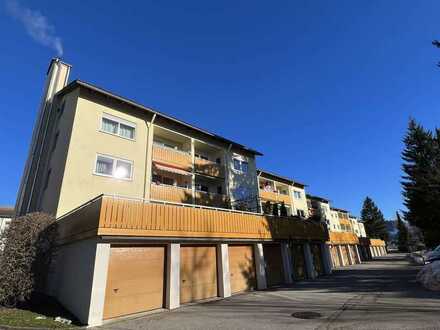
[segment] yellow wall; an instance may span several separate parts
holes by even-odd
[[[130,113],[129,109],[125,110],[123,105],[117,106],[110,104],[98,103],[81,95],[78,99],[72,133],[60,195],[60,199],[56,216],[59,216],[69,211],[102,193],[119,195],[136,198],[143,198],[145,181],[145,165],[147,145],[147,125],[144,120]],[[94,174],[95,165],[97,153],[133,161],[133,169],[132,180],[120,180]],[[100,131],[102,117],[104,113],[118,117],[136,124],[135,141],[126,139],[106,133]]]

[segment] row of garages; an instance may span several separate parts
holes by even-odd
[[[287,242],[217,243],[213,244],[193,243],[137,244],[95,243],[96,255],[92,276],[87,279],[93,283],[83,283],[91,286],[87,309],[76,305],[84,303],[84,298],[71,297],[55,288],[54,295],[83,322],[92,325],[101,324],[103,320],[164,308],[173,309],[187,303],[218,297],[227,297],[234,294],[251,290],[290,284],[299,280],[331,273],[330,255],[327,244],[320,242],[291,241]],[[81,272],[77,272],[78,277],[76,282],[72,282],[72,276],[58,269],[57,288],[64,288],[81,283]],[[58,256],[64,259],[75,260],[75,252],[68,247],[64,247]],[[85,247],[80,247],[83,252]]]
[[[370,245],[344,244],[329,244],[329,248],[331,257],[332,267],[342,267],[350,265],[359,264],[363,261],[371,260],[376,257],[382,256],[387,254],[385,245],[375,246]]]

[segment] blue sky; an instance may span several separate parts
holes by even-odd
[[[62,40],[65,60],[73,65],[72,79],[80,78],[256,149],[265,154],[257,160],[260,167],[309,184],[308,192],[330,198],[335,206],[348,209],[358,215],[365,195],[370,195],[389,218],[402,206],[400,181],[402,140],[410,115],[432,129],[440,120],[439,97],[440,69],[435,66],[440,57],[440,51],[431,46],[431,40],[440,38],[439,1],[396,1],[217,1],[116,1],[111,5],[106,1],[95,1],[82,5],[72,1],[53,6],[50,1],[20,1],[20,5],[40,12],[53,27],[52,34]],[[0,39],[2,43],[0,54],[0,109],[2,116],[0,178],[0,205],[14,204],[27,152],[49,60],[56,52],[49,42],[45,46],[30,37],[20,20],[11,16],[2,1],[0,8]]]

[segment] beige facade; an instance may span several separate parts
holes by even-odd
[[[23,178],[22,186],[26,188],[20,193],[18,204],[27,206],[21,209],[21,214],[38,209],[59,216],[72,210],[101,194],[115,195],[148,200],[153,199],[185,204],[196,204],[224,208],[245,208],[253,212],[258,212],[258,189],[255,156],[261,154],[241,145],[172,118],[83,82],[75,81],[65,87],[58,81],[53,69],[54,65],[70,67],[61,62],[53,61],[48,73],[48,80],[55,88],[49,104],[45,107],[46,114],[40,121],[46,120],[44,137],[41,141],[41,157],[33,162],[32,176],[35,180]],[[118,176],[117,171],[126,171],[129,175]],[[67,77],[61,76],[64,83]]]

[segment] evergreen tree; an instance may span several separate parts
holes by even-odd
[[[275,216],[279,216],[279,211],[278,213],[279,208],[277,203],[274,203],[272,209],[272,214]]]
[[[405,148],[402,153],[404,177],[402,182],[404,202],[407,209],[405,213],[405,219],[413,226],[418,227],[421,231],[428,247],[432,247],[440,243],[440,136],[440,132],[437,128],[434,133],[424,129],[423,127],[411,119],[409,123],[408,130],[404,140]]]
[[[396,212],[397,218],[397,222],[396,226],[398,231],[398,235],[397,240],[398,250],[401,252],[408,252],[408,238],[409,240],[408,230],[405,224],[402,220],[400,216],[399,212]]]
[[[287,209],[283,200],[280,207],[280,216],[285,217],[287,217]]]
[[[385,220],[383,214],[370,197],[367,196],[363,204],[363,207],[361,213],[361,220],[364,224],[366,232],[368,237],[373,238],[379,238],[383,240],[388,241],[388,232],[386,226]]]

